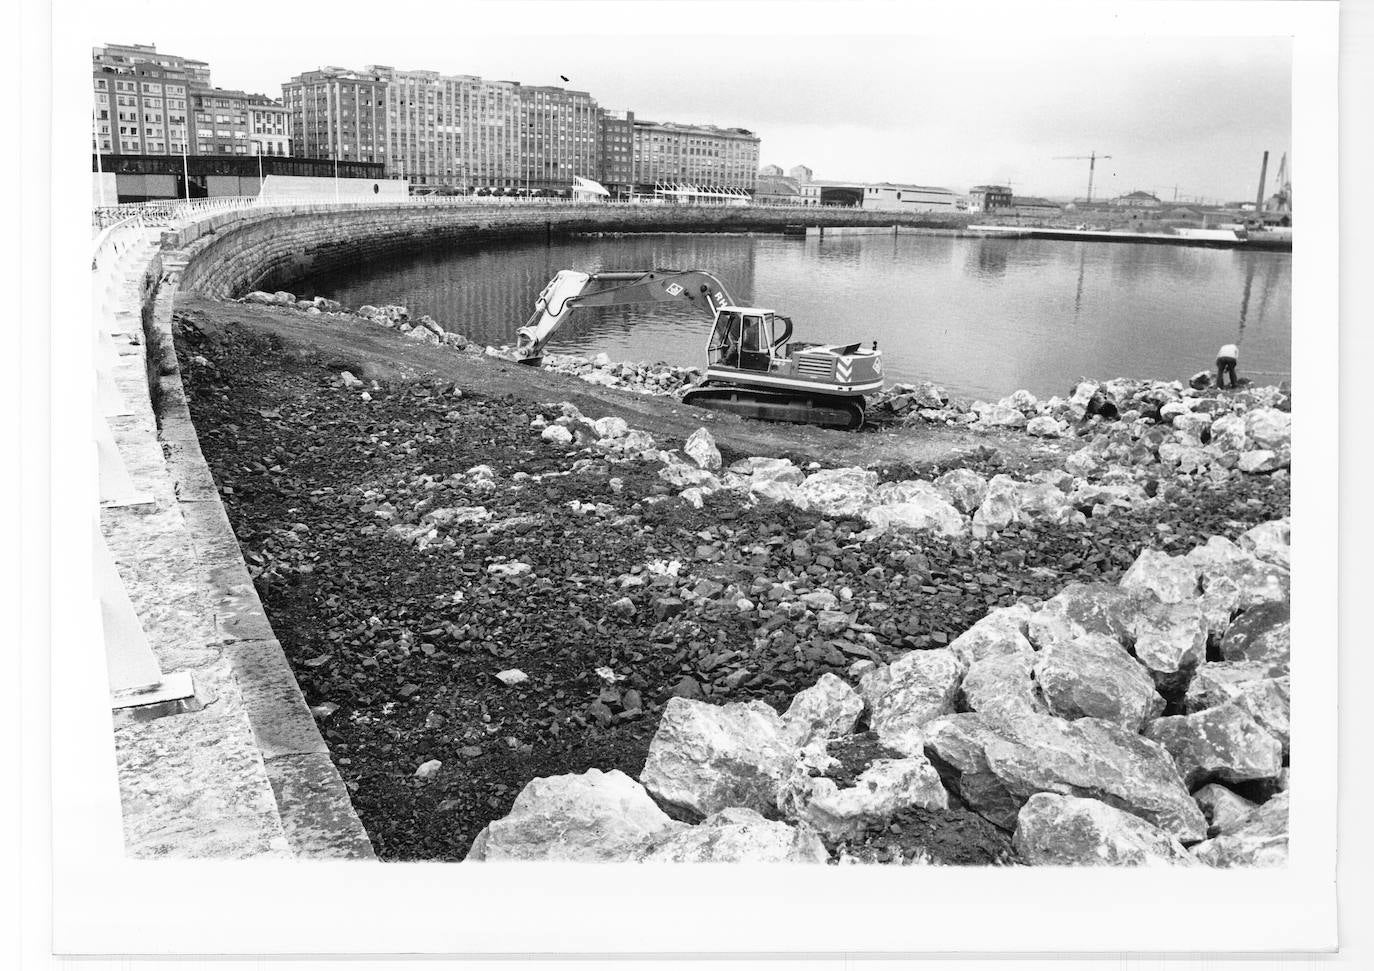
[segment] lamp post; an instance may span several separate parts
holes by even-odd
[[[189,139],[189,128],[187,137],[183,139],[182,150],[183,169],[184,191],[184,199],[189,202],[189,172],[187,156],[187,143]]]
[[[106,204],[103,180],[103,167],[100,155],[100,142],[98,120],[94,106],[92,112],[93,124],[93,144],[97,173],[97,190],[100,209],[104,208]]]

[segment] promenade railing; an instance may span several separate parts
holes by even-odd
[[[855,209],[860,207],[819,207],[776,202],[754,202],[740,206],[722,206],[709,203],[678,204],[648,200],[587,201],[557,198],[485,196],[453,196],[429,195],[398,197],[378,196],[335,200],[325,197],[275,197],[241,196],[122,204],[93,208],[93,224],[98,230],[137,215],[143,219],[145,226],[171,226],[207,215],[230,211],[301,207],[349,209],[372,207],[398,207],[474,209],[537,209],[558,210],[711,208],[785,210],[814,215],[822,210]]]

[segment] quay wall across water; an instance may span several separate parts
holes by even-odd
[[[181,290],[224,300],[257,289],[287,288],[297,280],[431,247],[469,246],[588,233],[727,232],[780,233],[787,226],[861,227],[905,227],[949,232],[961,230],[971,217],[947,214],[915,214],[819,208],[813,210],[694,207],[674,207],[480,210],[406,205],[341,209],[323,206],[226,213],[163,234],[163,249],[185,251],[187,263],[180,279]]]

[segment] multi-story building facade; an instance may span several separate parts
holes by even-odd
[[[373,65],[358,71],[330,67],[298,75],[283,86],[290,123],[290,136],[298,152],[319,157],[386,162],[388,176],[424,185],[534,189],[565,188],[575,175],[595,179],[600,175],[601,141],[598,106],[588,93],[553,87],[529,87],[513,82]]]
[[[291,156],[289,110],[279,101],[273,100],[263,95],[252,95],[245,101],[248,118],[250,155]]]
[[[283,85],[283,103],[288,113],[290,142],[296,155],[344,161],[386,162],[386,104],[387,82],[369,71],[360,72],[338,67],[325,67],[296,76]]]
[[[1010,187],[999,185],[978,185],[969,190],[967,203],[969,212],[977,213],[984,212],[990,212],[1011,207],[1013,195]]]
[[[249,99],[253,97],[244,92],[214,88],[210,89],[193,89],[190,96],[194,125],[194,155],[250,155]]]
[[[209,67],[205,62],[157,53],[154,47],[143,45],[107,45],[93,49],[93,140],[96,150],[104,154],[179,154],[195,150],[190,146],[189,103],[192,88],[209,84]]]
[[[516,97],[519,113],[519,140],[518,175],[524,188],[545,190],[566,188],[575,176],[595,180],[601,178],[602,136],[600,108],[587,92],[545,86],[531,87],[517,86]]]
[[[760,137],[743,128],[721,128],[711,125],[690,125],[637,120],[633,124],[634,137],[633,150],[634,182],[642,187],[665,183],[720,187],[752,192],[755,188],[759,163]]]
[[[628,195],[634,191],[634,115],[632,111],[616,112],[602,110],[600,118],[600,139],[601,149],[599,181],[616,197]]]

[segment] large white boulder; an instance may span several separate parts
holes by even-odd
[[[721,455],[712,435],[706,428],[702,427],[693,432],[685,442],[684,451],[700,468],[714,471],[720,469],[722,462]]]
[[[1208,625],[1203,611],[1196,601],[1179,603],[1159,603],[1150,599],[1143,602],[1135,618],[1134,651],[1136,658],[1150,673],[1157,687],[1166,692],[1175,692],[1184,689],[1197,666],[1205,661],[1208,636]]]
[[[708,492],[715,491],[721,488],[721,482],[712,472],[694,464],[685,462],[670,455],[670,459],[659,471],[658,476],[671,485],[680,489],[699,488]]]
[[[1019,516],[1023,519],[1044,521],[1058,525],[1063,525],[1075,517],[1076,511],[1067,493],[1050,482],[1040,481],[1025,481],[1018,485],[1018,500]]]
[[[1209,662],[1199,666],[1189,684],[1184,700],[1184,713],[1193,713],[1233,702],[1243,691],[1245,686],[1251,683],[1281,677],[1287,674],[1286,666],[1277,667],[1265,661],[1247,661]]]
[[[1100,583],[1071,583],[1042,605],[1028,620],[1028,636],[1034,647],[1042,650],[1051,644],[1074,639],[1086,633],[1104,634],[1123,645],[1131,643],[1137,624],[1136,618],[1140,610],[1140,597],[1114,584]]]
[[[592,768],[581,774],[532,779],[517,796],[508,815],[492,822],[476,837],[466,860],[612,861],[617,862],[635,859],[650,847],[682,827],[659,808],[640,784],[618,770],[606,772]]]
[[[1245,414],[1245,425],[1248,438],[1258,448],[1278,451],[1289,448],[1291,440],[1291,414],[1272,408],[1255,408]]]
[[[1017,603],[1006,607],[994,608],[948,645],[948,649],[967,666],[983,658],[1007,654],[1030,654],[1033,649],[1026,635],[1032,611],[1028,605]]]
[[[960,513],[971,515],[979,506],[985,497],[988,487],[987,479],[972,470],[962,468],[949,471],[936,478],[932,483]]]
[[[1282,768],[1282,744],[1235,704],[1227,704],[1188,715],[1172,716],[1156,719],[1144,731],[1145,736],[1163,745],[1172,755],[1187,786],[1191,790],[1213,781],[1233,783],[1277,779]]]
[[[943,536],[960,536],[968,531],[968,519],[931,484],[920,480],[898,484],[904,488],[883,493],[880,486],[878,497],[884,504],[871,506],[864,513],[864,518],[879,529],[898,527],[931,531]],[[898,500],[888,502],[889,497]]]
[[[1203,842],[1192,848],[1193,855],[1201,862],[1216,867],[1249,866],[1278,867],[1288,863],[1288,831],[1289,797],[1287,792],[1280,792],[1257,809],[1240,825],[1228,833]]]
[[[1288,669],[1291,651],[1291,630],[1290,609],[1287,603],[1269,602],[1250,607],[1232,621],[1222,636],[1219,651],[1225,661],[1253,661],[1266,663],[1275,668]]]
[[[971,662],[962,682],[964,704],[969,710],[988,714],[999,713],[1010,716],[1026,712],[1045,714],[1048,710],[1033,675],[1035,656],[1028,646],[1024,652],[993,655]]]
[[[1258,524],[1241,535],[1238,544],[1241,549],[1252,554],[1261,561],[1281,567],[1286,570],[1291,569],[1291,528],[1288,519],[1283,519]]]
[[[788,739],[782,717],[760,700],[719,706],[675,696],[668,701],[650,746],[640,781],[659,801],[702,817],[729,807],[746,807],[768,814],[774,810],[778,785],[789,772],[797,749]]]
[[[864,707],[863,699],[847,682],[832,673],[825,673],[813,686],[798,693],[782,717],[784,735],[797,748],[803,747],[815,741],[839,737],[851,733]]]
[[[935,718],[953,713],[966,666],[951,650],[946,648],[911,652],[886,665],[868,672],[861,678],[859,689],[870,711],[870,726],[884,744],[906,755],[916,755],[923,751],[922,725]]]
[[[1021,496],[1020,483],[1006,475],[998,474],[991,479],[983,499],[972,517],[972,531],[974,536],[981,538],[1005,528],[1011,523],[1021,520]]]
[[[1071,640],[1054,643],[1040,651],[1034,662],[1035,680],[1050,712],[1062,718],[1073,719],[1088,717],[1106,720],[1132,731],[1139,731],[1143,725],[1164,711],[1165,701],[1156,691],[1154,681],[1141,665],[1116,641],[1102,634],[1086,633]]]
[[[795,776],[780,795],[779,806],[785,815],[798,820],[835,840],[856,838],[870,825],[885,823],[898,813],[916,807],[929,810],[948,809],[948,796],[935,769],[922,754],[899,759],[878,759],[868,766],[855,778],[852,786],[840,788],[833,779]]]
[[[802,484],[796,487],[794,502],[803,508],[835,516],[860,516],[874,501],[874,493],[878,480],[877,473],[866,469],[852,467],[829,470],[821,470],[808,475]]]
[[[1146,821],[1098,800],[1041,792],[1031,796],[1019,812],[1013,843],[1022,861],[1032,865],[1077,866],[1160,866],[1195,865],[1196,861],[1175,837]]]
[[[1226,577],[1238,587],[1237,606],[1243,609],[1260,603],[1288,601],[1290,588],[1290,575],[1287,569],[1264,561],[1247,552],[1225,537],[1211,536],[1205,544],[1190,551],[1186,557],[1199,571],[1203,592],[1209,591],[1217,578]]]
[[[1122,587],[1132,591],[1148,591],[1161,601],[1167,603],[1180,603],[1194,599],[1199,594],[1198,569],[1183,556],[1176,557],[1152,548],[1144,548],[1119,582]]]
[[[1249,450],[1250,444],[1244,416],[1237,414],[1227,414],[1215,418],[1210,428],[1211,444],[1220,449],[1238,452]]]
[[[1011,719],[968,712],[937,720],[926,725],[928,755],[949,767],[958,793],[971,808],[1008,830],[1015,826],[1015,812],[1037,791],[1099,799],[1157,826],[1186,844],[1206,837],[1206,821],[1196,803],[1191,799],[1169,752],[1161,745],[1107,721],[1088,717],[1069,722],[1053,716],[1023,715]]]
[[[1061,438],[1068,432],[1068,424],[1050,415],[1041,415],[1029,419],[1026,426],[1027,433],[1033,436],[1047,438]]]
[[[695,826],[684,826],[674,830],[667,838],[649,848],[642,858],[646,863],[827,863],[828,854],[820,837],[807,827],[795,827],[781,821],[767,819],[752,809],[733,807],[714,813]]]

